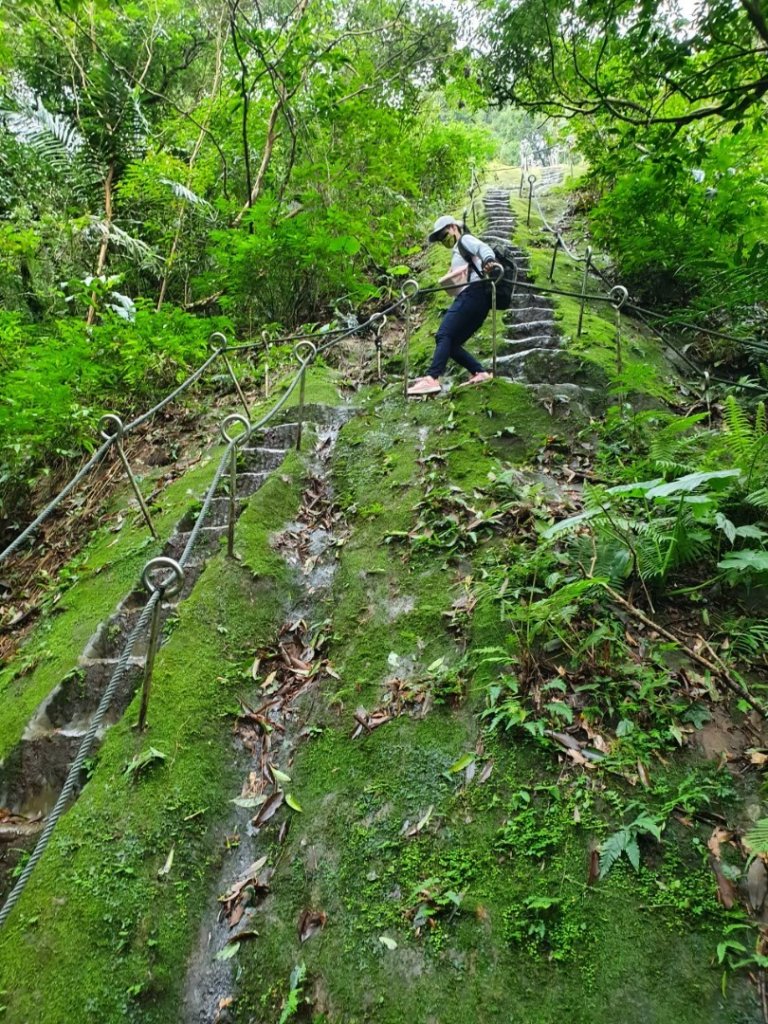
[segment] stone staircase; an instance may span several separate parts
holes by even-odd
[[[137,588],[126,596],[111,615],[100,624],[86,646],[76,665],[47,696],[33,715],[20,741],[0,765],[0,805],[21,816],[45,815],[55,803],[84,735],[87,731],[128,638],[146,604],[147,592]],[[298,424],[288,423],[271,427],[261,434],[261,445],[241,448],[238,458],[237,514],[243,511],[244,504],[283,461],[287,450],[296,443]],[[161,621],[165,622],[192,591],[211,555],[218,551],[227,532],[229,497],[224,493],[213,498],[206,520],[184,569],[184,583],[178,594],[161,604]],[[130,662],[103,726],[103,731],[120,719],[141,683],[147,649],[147,635],[135,644]],[[181,520],[161,553],[175,559],[181,557],[198,514],[190,511]],[[226,492],[229,477],[225,473],[219,489]]]

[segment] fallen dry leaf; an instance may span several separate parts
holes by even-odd
[[[707,842],[708,849],[715,858],[719,860],[721,856],[721,845],[731,840],[733,836],[733,832],[718,826],[713,831]]]
[[[278,790],[270,796],[262,806],[258,813],[252,820],[252,824],[254,828],[258,828],[262,826],[272,818],[284,801],[284,795],[282,791]]]
[[[303,912],[300,918],[298,928],[299,939],[303,943],[321,931],[325,925],[327,920],[327,914],[321,910],[314,910],[308,909]]]
[[[738,896],[736,886],[724,873],[722,865],[718,859],[710,854],[709,860],[710,866],[716,877],[717,885],[717,895],[719,901],[725,909],[730,909],[736,904]]]
[[[747,891],[750,904],[752,908],[755,912],[760,912],[768,892],[768,871],[763,861],[759,858],[755,858],[750,865],[747,875]]]

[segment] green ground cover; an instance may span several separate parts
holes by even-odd
[[[0,981],[4,1020],[22,1022],[104,1021],[125,1019],[166,1021],[176,1015],[184,965],[222,844],[217,825],[225,815],[236,784],[229,734],[237,697],[252,663],[254,650],[271,639],[290,591],[285,564],[272,553],[267,538],[295,512],[304,485],[302,457],[293,455],[253,498],[238,523],[237,550],[243,563],[218,555],[207,566],[191,597],[180,605],[178,621],[157,659],[147,733],[138,735],[132,728],[138,702],[129,708],[121,723],[110,730],[96,757],[91,779],[77,803],[65,816],[0,938]],[[151,747],[165,755],[143,770],[126,773],[126,765]],[[175,857],[166,877],[160,871],[173,849]]]
[[[622,646],[625,625],[594,607],[572,649],[553,647],[567,677],[580,660],[590,667],[587,712],[597,730],[619,710],[629,729],[604,767],[571,766],[543,731],[565,715],[555,676],[552,702],[511,688],[521,631],[542,625],[518,616],[541,573],[544,639],[553,644],[567,629],[567,612],[547,596],[566,568],[535,542],[550,517],[539,491],[508,482],[507,469],[529,470],[546,448],[570,446],[583,421],[553,418],[522,385],[503,381],[404,405],[396,375],[402,360],[396,352],[385,365],[385,381],[357,392],[357,414],[340,430],[329,473],[344,522],[332,592],[304,611],[328,638],[326,652],[335,671],[299,707],[302,740],[290,763],[291,790],[301,811],[280,810],[256,844],[275,871],[249,922],[259,934],[234,952],[234,1001],[226,1011],[237,1024],[338,1024],[489,1021],[550,1024],[566,1015],[576,1023],[752,1024],[756,1005],[749,985],[717,963],[717,948],[731,924],[747,949],[752,938],[745,915],[718,905],[705,842],[712,828],[695,815],[743,803],[728,772],[680,751],[673,731],[689,706],[669,691],[669,673],[652,647],[638,669]],[[238,525],[238,564],[217,556],[207,567],[160,656],[147,738],[135,737],[129,726],[135,708],[108,734],[89,785],[62,825],[0,941],[0,983],[7,1021],[166,1021],[179,1019],[184,968],[204,907],[214,903],[213,876],[228,857],[222,825],[239,782],[227,722],[257,651],[274,643],[291,574],[269,543],[271,533],[296,514],[302,488],[302,461],[293,455],[251,502]],[[659,832],[636,830],[637,867],[624,852],[603,879],[594,878],[594,851],[643,815]],[[416,696],[388,723],[353,740],[356,710],[383,707],[398,678]],[[441,297],[419,308],[412,364],[429,358]],[[122,769],[148,742],[167,755],[132,781]],[[308,386],[307,401],[331,401],[341,381],[321,372]],[[327,914],[323,930],[302,944],[297,925],[307,909]],[[609,362],[613,341],[608,331],[586,334]],[[647,786],[636,777],[639,758],[652,763]],[[430,253],[424,271],[432,277],[443,253]],[[486,328],[475,349],[487,358],[490,339]],[[631,731],[644,714],[654,716],[648,731]],[[563,320],[573,318],[575,302],[561,299]],[[167,876],[157,877],[173,847],[175,864]],[[507,505],[510,517],[482,523]],[[288,836],[280,843],[277,832],[290,816]]]

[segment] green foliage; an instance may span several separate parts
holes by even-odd
[[[636,872],[640,869],[640,849],[638,843],[638,836],[649,835],[659,842],[664,823],[646,813],[640,813],[635,819],[607,837],[600,847],[600,878],[604,879],[622,855],[626,857]]]
[[[170,306],[158,313],[140,304],[131,323],[114,313],[107,313],[89,333],[77,318],[60,318],[45,328],[25,326],[18,315],[0,315],[0,351],[7,353],[9,363],[0,400],[0,515],[7,517],[19,511],[42,466],[52,468],[100,444],[96,429],[99,417],[107,410],[117,411],[126,421],[132,412],[150,405],[158,392],[170,389],[205,359],[208,334],[217,325],[227,331],[228,325],[223,320],[203,322]]]

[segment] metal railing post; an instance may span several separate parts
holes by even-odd
[[[118,455],[127,475],[137,500],[144,519],[154,539],[159,540],[158,535],[152,522],[150,514],[129,463],[123,447],[124,425],[119,416],[110,413],[103,415],[99,423],[100,436],[106,441],[111,440],[116,448]],[[115,428],[111,432],[107,429],[110,425]]]
[[[408,279],[403,285],[401,289],[401,296],[405,301],[405,326],[403,346],[403,395],[407,398],[409,368],[409,350],[412,325],[412,301],[420,289],[418,283],[415,279]]]
[[[228,511],[227,555],[232,558],[234,554],[234,539],[236,516],[237,474],[237,464],[238,446],[248,439],[251,433],[251,424],[247,418],[239,414],[230,414],[222,422],[220,428],[221,434],[226,443],[231,446],[230,459],[230,487]],[[233,437],[228,430],[236,423],[241,424],[244,428],[242,433]]]
[[[155,597],[150,626],[149,642],[145,660],[142,693],[137,727],[140,732],[145,729],[155,658],[159,645],[161,608],[163,599],[174,595],[179,592],[183,584],[184,572],[180,564],[171,558],[161,556],[151,560],[146,564],[142,574],[142,583],[150,594],[150,598]],[[150,574],[162,569],[170,569],[173,575],[155,583]]]
[[[533,196],[533,187],[536,180],[536,175],[530,174],[528,177],[529,190],[528,191],[527,220],[527,226],[530,226],[531,207]]]
[[[271,340],[268,330],[262,330],[262,338],[264,342],[265,359],[264,376],[264,397],[269,399],[270,391],[270,348]]]
[[[296,450],[300,452],[302,439],[304,415],[305,397],[305,383],[307,366],[312,362],[317,353],[317,348],[310,340],[303,340],[296,343],[294,347],[294,355],[301,362],[299,389],[298,416],[298,424],[296,446]],[[301,349],[308,349],[308,354],[305,359],[301,354]]]
[[[246,418],[250,419],[250,410],[239,382],[235,374],[226,352],[228,345],[226,337],[220,332],[214,332],[209,339],[209,346],[212,351],[218,351],[222,358],[229,374],[233,382],[237,394],[245,412]],[[215,343],[218,338],[219,344]]]
[[[585,264],[581,290],[580,307],[577,330],[577,336],[581,336],[582,330],[584,312],[586,300],[586,293],[588,277],[592,254],[592,247],[587,245],[585,256]]]
[[[559,234],[555,239],[548,279],[553,282],[557,255],[561,244]]]
[[[611,288],[610,293],[611,302],[616,312],[616,351],[617,373],[620,375],[623,371],[623,359],[621,329],[621,310],[628,298],[628,291],[624,286],[618,285]]]
[[[376,353],[377,375],[379,383],[382,378],[382,341],[381,334],[387,322],[387,318],[385,314],[381,313],[376,313],[371,316],[369,323],[374,327],[374,340]]]
[[[504,276],[504,270],[502,266],[500,274],[491,277],[491,294],[492,330],[492,372],[494,377],[496,376],[497,364],[497,282]]]

